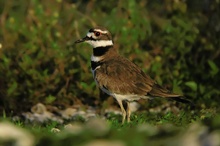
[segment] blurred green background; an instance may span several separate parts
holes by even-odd
[[[93,0],[89,1],[65,0],[1,0],[0,6],[0,113],[6,112],[14,115],[29,110],[31,106],[39,102],[49,105],[53,105],[63,108],[76,104],[96,106],[100,104],[99,90],[97,89],[90,70],[90,57],[92,50],[90,46],[86,44],[78,45],[71,45],[74,41],[86,35],[88,29],[98,25],[106,27],[112,32],[115,44],[121,54],[140,66],[143,70],[159,83],[176,92],[187,96],[195,103],[198,110],[205,108],[214,108],[219,109],[220,97],[220,75],[219,71],[220,63],[220,0],[214,0],[210,1],[206,0],[159,0],[155,1],[139,0],[119,1],[113,0],[105,1]]]

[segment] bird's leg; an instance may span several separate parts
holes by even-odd
[[[127,114],[127,122],[130,122],[130,117],[131,113],[130,108],[130,102],[128,101],[126,101],[127,105],[126,116]]]
[[[122,100],[117,100],[118,103],[121,109],[122,115],[122,125],[124,123],[126,115],[126,112],[123,106]]]

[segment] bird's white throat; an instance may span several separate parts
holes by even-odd
[[[93,48],[101,47],[112,46],[113,46],[113,44],[112,40],[87,40],[89,41],[85,41],[92,46],[93,46]]]
[[[92,55],[91,57],[91,61],[98,62],[102,60],[104,58],[100,56],[96,56]]]

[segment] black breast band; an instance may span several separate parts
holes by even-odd
[[[92,70],[95,70],[96,68],[97,67],[103,64],[101,63],[103,62],[98,61],[100,62],[91,61],[91,64]]]

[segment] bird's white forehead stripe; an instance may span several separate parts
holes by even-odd
[[[94,33],[88,32],[87,35],[89,37],[91,37],[93,34]]]
[[[99,32],[103,34],[107,34],[109,32],[107,31],[103,31],[99,29],[94,29],[94,30]]]

